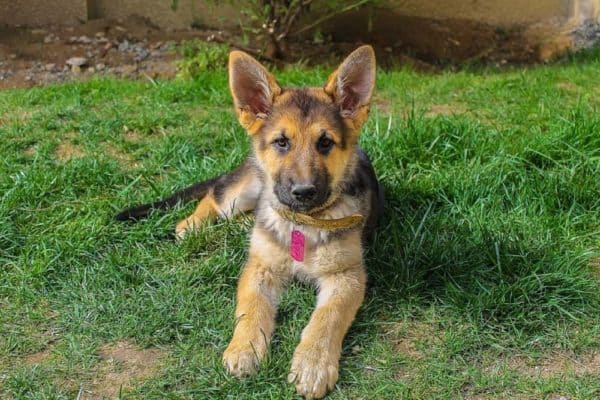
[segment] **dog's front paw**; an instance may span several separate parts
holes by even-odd
[[[318,399],[324,397],[328,390],[332,390],[338,378],[338,366],[339,362],[338,357],[331,355],[327,349],[322,349],[318,347],[311,347],[305,348],[300,344],[294,354],[290,372],[288,376],[288,381],[295,385],[297,393],[308,399]]]
[[[262,351],[255,346],[249,341],[242,343],[232,340],[223,355],[223,364],[226,370],[231,374],[239,378],[247,376],[255,372],[257,369],[261,359],[264,355]]]
[[[196,228],[198,224],[194,222],[193,218],[187,218],[177,223],[175,231],[175,235],[178,240],[182,240],[189,234],[193,232]]]

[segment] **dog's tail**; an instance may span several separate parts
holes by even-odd
[[[201,182],[197,183],[175,193],[164,199],[150,203],[137,206],[124,210],[115,216],[116,220],[123,221],[131,220],[136,221],[145,218],[155,209],[165,209],[174,207],[178,204],[184,204],[193,200],[198,200],[202,198],[207,194],[209,190],[214,184],[218,178],[214,178]]]

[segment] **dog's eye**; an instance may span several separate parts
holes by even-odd
[[[275,139],[273,143],[275,147],[279,148],[280,149],[288,149],[289,145],[289,141],[288,138],[284,137],[280,137],[276,139]]]
[[[317,148],[321,153],[325,153],[329,152],[335,143],[329,138],[325,136],[321,136],[321,137],[317,143]]]

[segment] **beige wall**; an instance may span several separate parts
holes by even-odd
[[[181,29],[195,24],[218,28],[230,28],[238,25],[239,11],[239,2],[207,0],[179,0],[177,10],[171,9],[172,0],[0,0],[0,25],[19,25],[37,26],[53,23],[69,24],[89,18],[105,17],[117,18],[135,14],[148,18],[157,25],[164,28]],[[500,26],[536,24],[550,21],[557,26],[569,21],[576,24],[586,19],[600,19],[600,0],[384,0],[381,6],[398,15],[442,19],[463,19]]]
[[[182,29],[190,27],[194,24],[217,28],[229,28],[237,26],[238,14],[233,6],[232,2],[224,1],[188,0],[179,0],[175,9],[171,8],[172,0],[90,0],[91,18],[119,18],[134,14],[147,18],[161,28]]]
[[[11,25],[40,26],[50,24],[73,24],[78,22],[87,20],[87,0],[0,0],[0,25]]]
[[[450,0],[388,0],[384,4],[398,12],[408,16],[429,17],[442,19],[451,18],[468,19],[491,24],[506,25],[529,23],[551,18],[558,16],[563,17],[568,17],[571,0]]]

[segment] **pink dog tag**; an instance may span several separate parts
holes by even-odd
[[[290,254],[294,260],[302,262],[304,259],[304,252],[305,238],[302,232],[294,229],[291,233]]]

